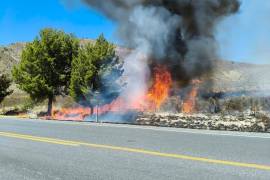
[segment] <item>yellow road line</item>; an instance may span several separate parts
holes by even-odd
[[[50,143],[64,145],[75,146],[79,146],[79,144],[74,142],[61,140],[58,139],[48,138],[33,136],[25,135],[10,133],[0,132],[0,136],[10,137],[15,138],[27,140],[31,140],[34,141]]]
[[[244,163],[231,161],[219,160],[205,158],[190,156],[178,154],[164,153],[159,152],[140,149],[131,148],[114,146],[106,145],[95,144],[87,143],[79,143],[82,145],[88,146],[96,148],[109,149],[113,150],[129,152],[138,153],[156,156],[173,158],[180,159],[196,161],[204,162],[208,163],[225,165],[243,167],[252,168],[264,170],[270,170],[270,166],[266,165],[255,164],[249,163]]]
[[[240,162],[230,161],[211,159],[199,157],[190,156],[178,154],[164,153],[160,152],[141,149],[132,148],[116,146],[108,145],[97,144],[81,142],[73,141],[69,141],[51,138],[39,137],[13,133],[1,132],[0,131],[0,136],[10,137],[29,140],[36,141],[51,143],[58,144],[74,146],[81,146],[79,145],[95,148],[107,149],[111,150],[127,152],[144,154],[149,155],[163,157],[173,158],[187,160],[202,162],[214,164],[226,165],[231,166],[250,168],[270,171],[270,167],[269,165],[265,165],[249,163],[244,163]]]

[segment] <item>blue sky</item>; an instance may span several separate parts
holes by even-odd
[[[225,20],[218,26],[217,35],[221,57],[225,59],[253,63],[270,63],[270,0],[242,0],[241,8],[239,13]]]
[[[41,28],[48,27],[52,27],[61,29],[67,32],[74,33],[77,37],[96,38],[100,33],[104,33],[106,37],[114,41],[113,36],[114,26],[112,22],[105,18],[103,16],[83,5],[78,3],[74,4],[74,6],[70,6],[62,0],[48,0],[44,1],[34,0],[6,0],[0,3],[0,44],[8,44],[13,42],[22,41],[29,41],[33,39],[38,33]]]
[[[100,14],[79,3],[74,4],[70,6],[62,2],[65,0],[47,0],[42,2],[35,0],[9,0],[7,1],[2,1],[0,5],[0,45],[4,45],[20,41],[31,41],[38,33],[41,28],[48,27],[52,27],[62,29],[67,32],[74,33],[77,37],[86,38],[96,38],[100,33],[104,33],[107,38],[114,42],[118,42],[114,35],[115,24]],[[258,63],[270,63],[270,1],[266,0],[242,0],[242,4],[240,12],[236,15],[228,18],[221,23],[219,25],[216,31],[220,54],[223,59],[245,62]]]

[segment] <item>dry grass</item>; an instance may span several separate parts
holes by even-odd
[[[18,93],[14,93],[9,96],[7,96],[1,104],[1,108],[8,107],[15,107],[15,106],[19,107],[24,105],[24,104],[30,100],[29,96],[26,94]]]
[[[11,114],[17,114],[24,113],[28,111],[34,112],[34,113],[38,114],[42,112],[46,112],[47,110],[47,100],[44,101],[40,103],[33,103],[30,98],[26,93],[16,90],[15,91],[15,92],[9,96],[8,95],[0,105],[0,114],[6,114],[12,112]],[[72,107],[77,104],[76,103],[70,96],[61,97],[63,96],[57,96],[55,101],[53,105],[55,109],[59,109],[63,107]]]

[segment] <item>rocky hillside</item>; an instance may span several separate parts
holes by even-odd
[[[230,92],[248,91],[251,92],[269,93],[270,91],[270,64],[266,65],[260,65],[243,63],[239,63],[228,61],[217,61],[216,63],[216,67],[214,73],[212,77],[213,82],[215,91]]]
[[[14,43],[7,46],[0,46],[0,72],[3,73],[10,73],[13,66],[19,63],[21,54],[22,51],[25,46],[25,43]]]
[[[213,82],[213,88],[215,92],[228,92],[251,91],[258,91],[268,93],[270,89],[270,65],[259,65],[242,63],[238,63],[230,61],[223,61],[219,60],[215,63],[216,67],[213,75],[210,80]],[[0,73],[10,73],[13,66],[19,62],[21,53],[26,43],[14,43],[7,46],[0,46]],[[122,59],[131,51],[127,49],[122,47],[117,47],[117,51],[121,59]],[[80,44],[84,44],[88,42],[94,42],[93,40],[83,39]]]

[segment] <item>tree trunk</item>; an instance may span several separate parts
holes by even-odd
[[[52,115],[52,107],[53,101],[53,97],[51,94],[48,98],[48,106],[47,115],[50,116]]]

